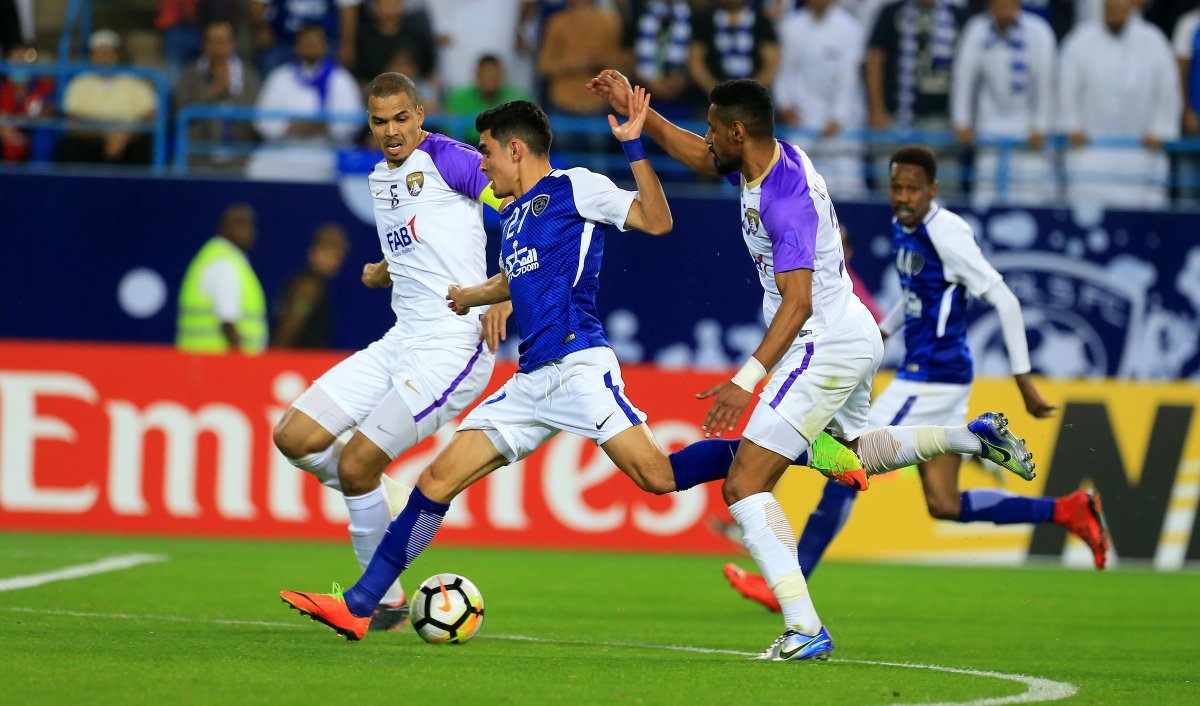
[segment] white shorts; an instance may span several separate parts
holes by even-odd
[[[802,337],[792,345],[759,397],[760,401],[747,424],[742,437],[788,458],[797,458],[823,430],[846,440],[854,440],[867,429],[872,379],[882,360],[883,344],[877,325],[865,306],[855,300],[848,305],[846,314],[835,328],[828,329],[815,338]]]
[[[494,364],[494,356],[475,335],[432,338],[407,342],[390,332],[381,339],[337,364],[320,377],[293,405],[335,436],[354,426],[393,458],[455,418],[481,394],[489,381]],[[321,405],[326,395],[339,409],[331,411]]]
[[[968,404],[971,388],[969,384],[923,382],[895,379],[873,403],[870,410],[869,427],[926,425],[949,426],[960,426],[966,424]]]
[[[629,401],[624,392],[624,384],[616,356],[609,347],[597,347],[575,352],[527,373],[518,372],[487,400],[472,410],[459,426],[459,430],[477,429],[486,432],[496,447],[511,463],[527,456],[560,431],[566,431],[588,438],[600,446],[623,431],[644,422],[646,415]]]

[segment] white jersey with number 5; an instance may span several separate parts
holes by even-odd
[[[393,331],[408,339],[447,334],[479,332],[478,316],[457,316],[446,306],[445,297],[450,284],[472,285],[486,280],[485,247],[486,240],[479,199],[489,182],[479,169],[481,156],[474,148],[442,135],[430,133],[398,168],[390,169],[385,160],[378,163],[369,178],[379,239],[393,284],[392,307],[398,319]]]

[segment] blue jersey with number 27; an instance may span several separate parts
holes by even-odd
[[[609,345],[595,307],[605,234],[612,225],[622,231],[636,193],[617,188],[609,178],[582,168],[552,171],[502,212],[500,266],[508,280],[514,315],[521,338],[519,366],[524,373],[576,351]]]

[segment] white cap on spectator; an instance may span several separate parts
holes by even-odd
[[[100,29],[93,32],[88,42],[88,49],[94,50],[105,46],[115,48],[119,48],[121,43],[120,36],[114,31],[110,29]]]

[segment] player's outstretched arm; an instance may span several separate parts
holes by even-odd
[[[725,381],[697,395],[701,399],[713,397],[713,403],[702,426],[708,436],[732,430],[752,398],[757,385],[783,357],[812,313],[812,269],[795,269],[776,274],[775,279],[782,301],[758,348],[744,366],[731,380]]]
[[[982,298],[995,308],[1010,361],[1015,381],[1021,394],[1028,413],[1037,418],[1046,418],[1054,415],[1058,408],[1048,403],[1040,394],[1030,376],[1031,365],[1029,357],[1028,346],[1020,304],[1017,298],[1002,280],[998,280],[984,292]]]
[[[673,158],[703,175],[718,176],[713,158],[703,137],[675,125],[652,109],[648,109],[644,127],[645,132]],[[633,87],[624,75],[613,69],[606,69],[586,84],[591,92],[608,100],[613,110],[622,115],[629,115],[629,98],[633,93]]]
[[[466,315],[472,307],[493,304],[508,300],[510,295],[507,279],[502,272],[481,283],[476,285],[465,287],[455,284],[450,285],[446,298],[450,309],[459,315]]]
[[[648,113],[650,95],[640,86],[627,96],[626,113],[630,120],[620,125],[615,116],[609,114],[608,119],[613,135],[620,141],[629,160],[638,190],[638,197],[631,205],[623,227],[639,230],[651,235],[665,235],[673,228],[673,219],[660,180],[646,156],[640,137]]]

